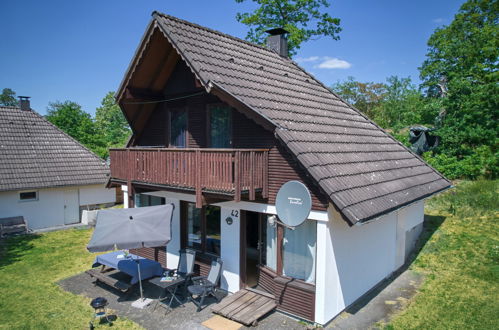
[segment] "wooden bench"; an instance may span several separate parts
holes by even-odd
[[[2,237],[6,234],[24,234],[28,232],[28,228],[23,216],[15,216],[17,217],[0,218],[0,237]]]
[[[95,278],[96,282],[99,281],[117,289],[123,292],[126,292],[133,286],[120,280],[114,278],[103,272],[97,268],[92,268],[94,269],[87,270],[86,273],[90,275],[93,278]]]

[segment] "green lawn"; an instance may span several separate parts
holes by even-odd
[[[387,328],[402,329],[499,329],[499,220],[498,189],[499,181],[479,181],[477,182],[461,182],[456,188],[429,201],[426,212],[430,215],[424,234],[428,240],[411,266],[412,269],[425,275],[425,281],[418,293],[403,312],[393,318]]]
[[[88,323],[94,310],[89,306],[90,299],[63,291],[55,282],[88,269],[95,256],[86,251],[85,247],[90,238],[91,230],[65,230],[37,235],[31,235],[14,237],[2,242],[0,254],[0,328],[11,329],[88,329]],[[139,328],[133,322],[119,318],[112,329],[131,328]]]

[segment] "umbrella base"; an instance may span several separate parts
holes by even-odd
[[[145,308],[147,306],[152,303],[153,300],[148,298],[139,298],[139,299],[135,301],[132,303],[132,307],[138,308],[141,309]]]

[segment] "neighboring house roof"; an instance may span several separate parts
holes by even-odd
[[[291,60],[280,56],[271,50],[201,26],[163,14],[155,12],[152,19],[207,90],[218,89],[229,95],[275,125],[275,134],[308,172],[350,224],[375,218],[450,187],[450,182],[355,108],[345,102]],[[120,94],[127,82],[126,77],[120,89]],[[135,67],[131,67],[128,74],[133,73]]]
[[[16,107],[0,107],[0,191],[18,190],[106,183],[109,175],[109,168],[104,161],[51,123],[42,116],[32,110],[24,111]]]

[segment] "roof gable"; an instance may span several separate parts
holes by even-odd
[[[106,183],[109,175],[109,168],[104,161],[34,111],[24,111],[15,107],[0,107],[0,164],[0,191],[17,190],[79,185],[100,184]]]
[[[153,23],[159,27],[169,42],[189,67],[198,80],[210,92],[221,92],[273,124],[276,135],[312,177],[350,224],[371,219],[450,187],[450,182],[361,113],[341,99],[291,60],[282,57],[270,50],[201,26],[166,15],[154,12]]]

